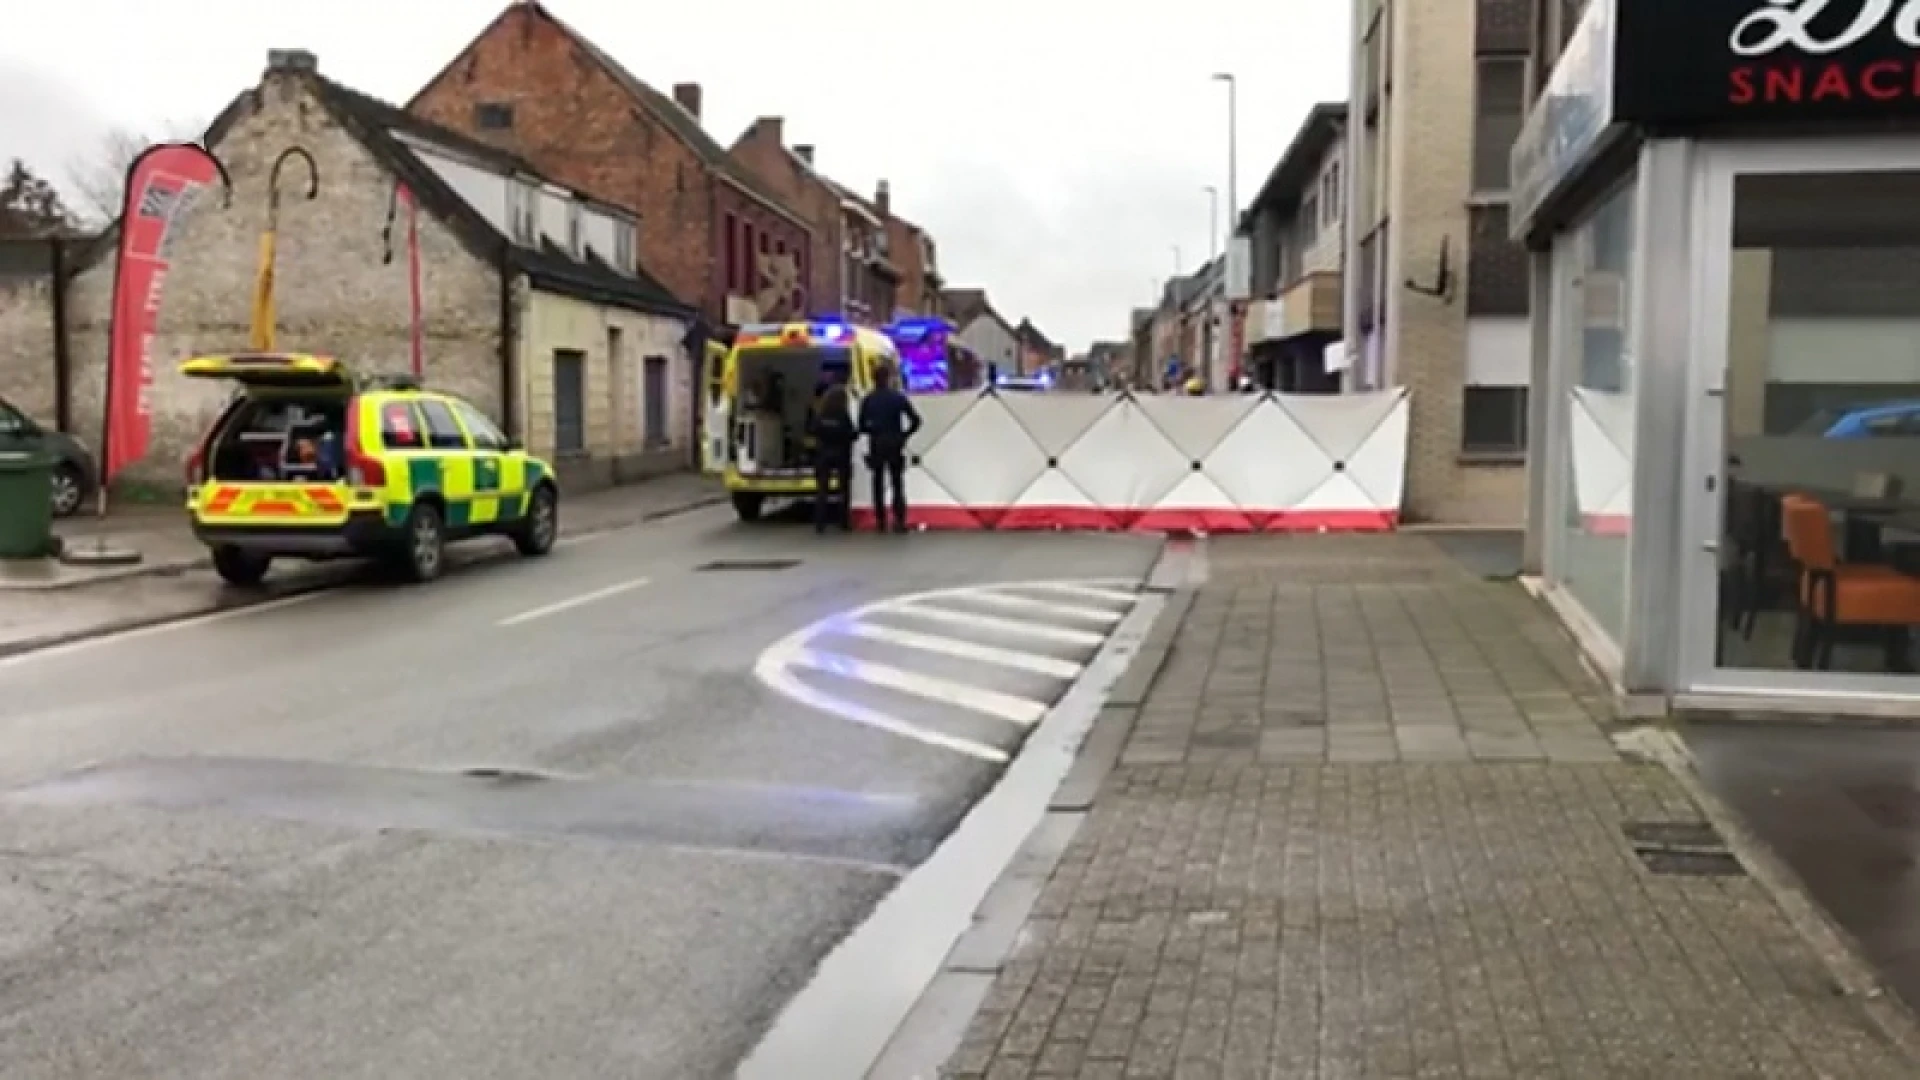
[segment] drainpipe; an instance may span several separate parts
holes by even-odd
[[[61,432],[72,431],[72,418],[71,354],[68,333],[69,320],[65,247],[63,239],[55,237],[50,240],[51,301],[55,398],[55,425]]]
[[[498,260],[500,287],[499,296],[499,347],[501,412],[505,433],[510,440],[523,440],[524,433],[519,418],[518,369],[518,323],[515,310],[513,252],[511,241],[502,242]]]

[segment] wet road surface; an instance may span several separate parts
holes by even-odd
[[[929,853],[1005,765],[950,743],[1015,751],[1039,708],[1063,691],[1158,553],[1152,539],[1008,534],[818,537],[801,528],[743,528],[716,510],[566,546],[549,559],[480,566],[421,589],[373,585],[0,662],[0,1070],[10,1077],[701,1077],[726,1075],[831,946]],[[755,671],[763,652],[784,642],[777,668],[802,689],[796,699]],[[918,615],[887,601],[920,594]]]
[[[1711,723],[1690,725],[1684,733],[1705,784],[1740,815],[1744,823],[1792,869],[1817,902],[1861,945],[1866,956],[1910,1007],[1920,1008],[1920,878],[1914,861],[1920,853],[1920,731],[1829,727],[1784,727],[1774,724]]]

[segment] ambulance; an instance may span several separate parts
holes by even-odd
[[[862,397],[873,389],[878,370],[893,371],[897,386],[900,358],[895,344],[882,332],[832,320],[797,322],[748,325],[740,330],[731,347],[716,345],[707,349],[703,383],[706,409],[703,460],[705,471],[722,479],[740,521],[758,521],[770,501],[811,499],[816,493],[812,444],[807,422],[825,388],[844,384],[856,412]]]

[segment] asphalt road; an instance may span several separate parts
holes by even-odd
[[[727,1075],[834,943],[939,842],[1003,766],[966,746],[1016,750],[1026,722],[1013,703],[1053,697],[1091,649],[1079,631],[1022,639],[1054,609],[1082,630],[1104,627],[1094,601],[1145,577],[1159,544],[1146,538],[1001,534],[817,537],[803,527],[741,527],[720,510],[565,545],[549,559],[475,566],[425,588],[371,585],[0,662],[0,1076],[15,1077],[349,1078],[702,1077]],[[905,594],[1037,579],[1096,583],[990,597],[945,596],[949,614],[877,611],[860,631],[835,615]],[[817,708],[772,691],[754,672],[757,658],[782,641],[796,682]],[[800,559],[781,569],[699,571],[711,560]],[[996,667],[994,648],[1063,662]]]

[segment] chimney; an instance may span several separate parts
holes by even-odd
[[[812,145],[800,145],[793,148],[794,153],[811,168],[815,163],[815,147]]]
[[[672,92],[674,100],[696,120],[701,119],[702,92],[699,83],[680,83],[674,85]]]
[[[887,180],[882,179],[877,182],[875,203],[881,215],[890,216],[890,187]]]
[[[314,53],[303,49],[269,49],[267,57],[267,72],[276,74],[317,71],[317,59]]]

